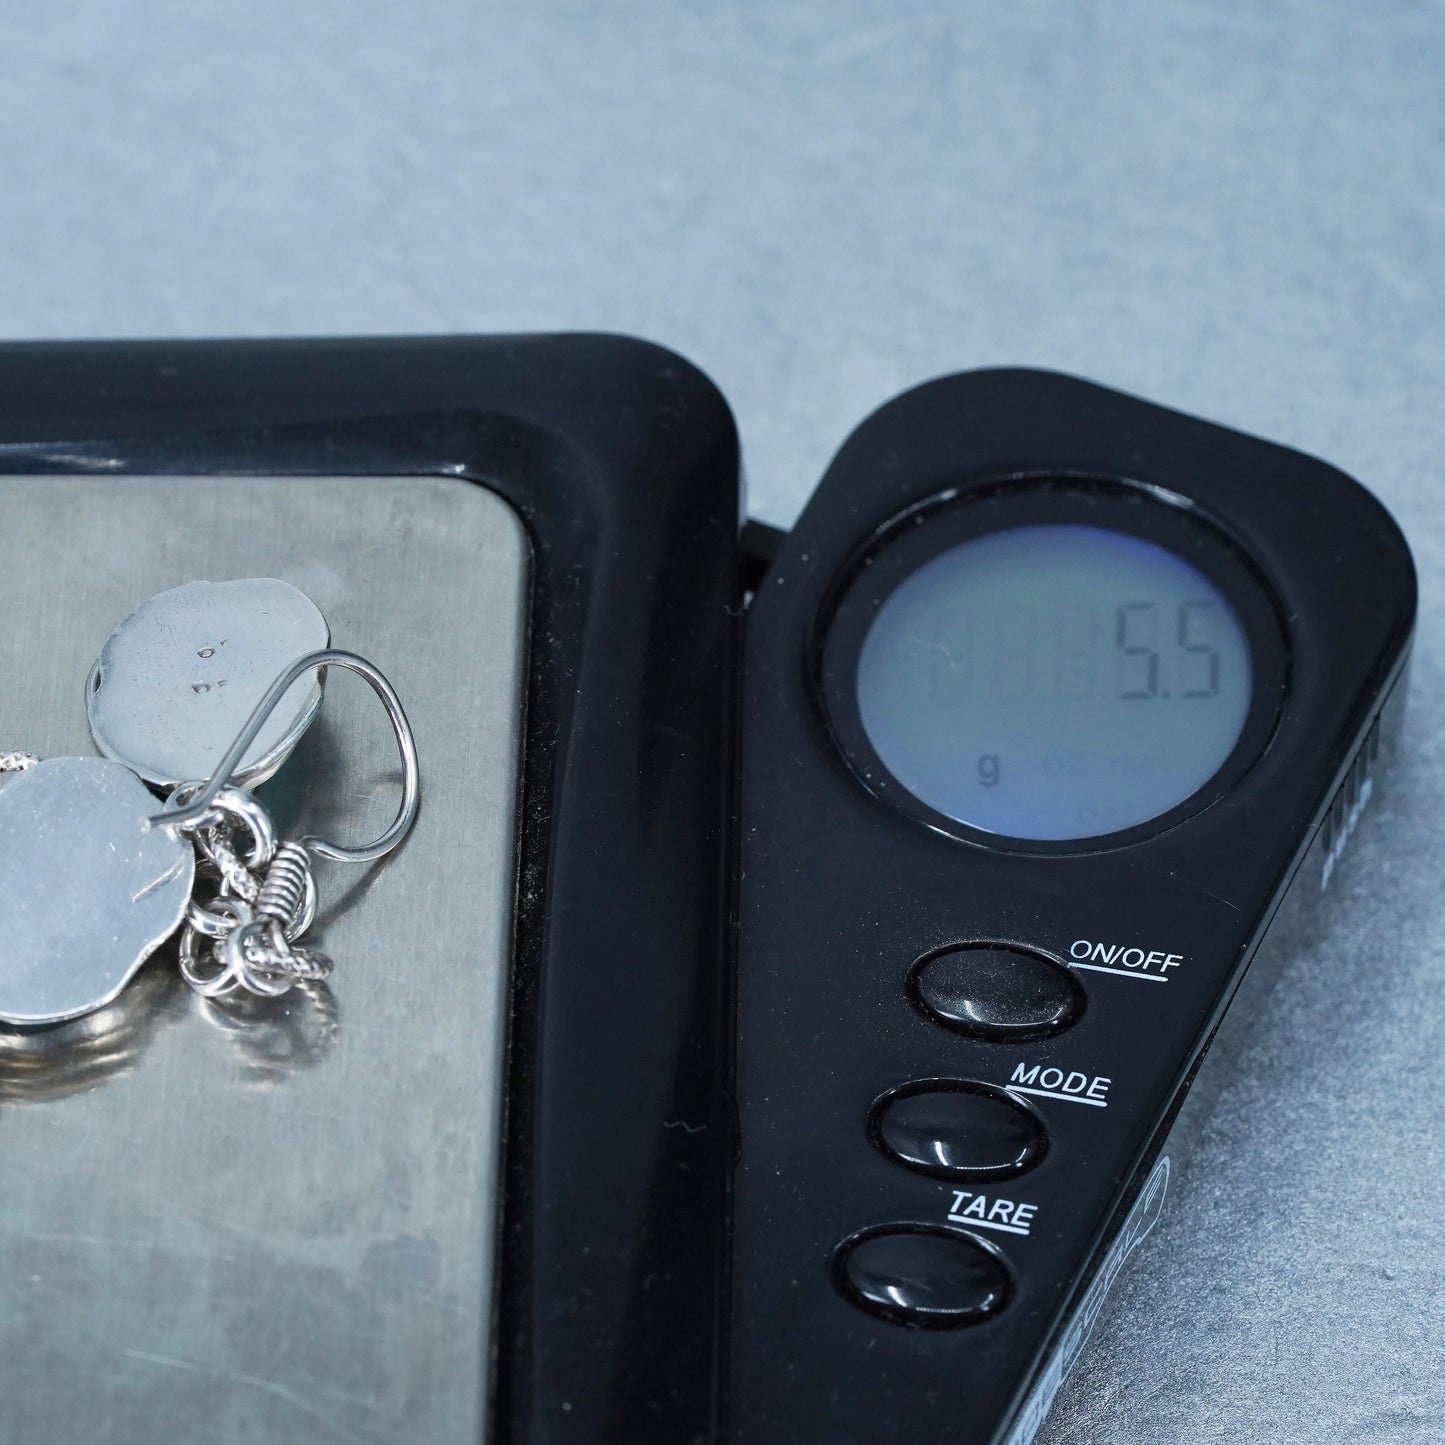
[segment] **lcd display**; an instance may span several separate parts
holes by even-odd
[[[916,568],[880,604],[859,654],[856,684],[860,718],[875,753],[898,781],[929,807],[959,822],[995,834],[1036,841],[1083,839],[1129,829],[1167,812],[1202,788],[1230,756],[1244,728],[1253,692],[1253,667],[1245,631],[1232,604],[1207,576],[1174,553],[1136,536],[1088,525],[1027,525],[1001,530],[961,543]]]

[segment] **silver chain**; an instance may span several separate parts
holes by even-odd
[[[332,961],[326,954],[298,943],[315,918],[317,897],[310,853],[301,842],[277,843],[269,815],[251,793],[227,788],[217,795],[202,818],[177,830],[190,836],[198,849],[198,892],[189,905],[180,944],[180,972],[189,986],[205,998],[224,998],[243,992],[262,997],[280,997],[300,981],[317,982],[331,973]],[[200,785],[184,785],[167,805],[183,805]],[[209,886],[213,895],[203,901],[200,895]]]

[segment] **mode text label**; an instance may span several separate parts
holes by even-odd
[[[1015,1068],[1006,1087],[1009,1091],[1057,1099],[1099,1107],[1107,1107],[1107,1096],[1112,1080],[1104,1076],[1093,1076],[1077,1071],[1068,1071],[1052,1066],[1030,1065],[1020,1062]]]

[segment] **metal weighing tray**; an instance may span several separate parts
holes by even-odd
[[[414,723],[423,770],[423,813],[405,847],[372,869],[322,864],[320,938],[338,962],[329,993],[294,994],[242,1016],[189,995],[166,948],[104,1015],[35,1034],[0,1034],[0,1276],[7,1282],[0,1320],[0,1440],[68,1442],[476,1442],[484,1432],[491,1319],[529,557],[527,538],[513,509],[489,490],[449,477],[0,477],[0,604],[6,620],[0,743],[47,755],[93,755],[82,689],[110,628],[152,593],[195,579],[280,576],[312,596],[329,620],[335,645],[361,652],[391,677]],[[398,799],[398,767],[383,710],[357,680],[333,673],[319,722],[265,794],[282,821],[356,840],[387,824]]]

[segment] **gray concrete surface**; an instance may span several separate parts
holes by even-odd
[[[737,406],[758,513],[788,522],[846,430],[893,391],[944,370],[1010,361],[1068,369],[1323,455],[1368,482],[1402,520],[1422,568],[1422,627],[1401,773],[1344,868],[1323,943],[1288,971],[1206,1136],[1209,1184],[1184,1192],[1116,1295],[1045,1434],[1048,1445],[1202,1445],[1206,1442],[1408,1442],[1444,1440],[1445,1188],[1441,1181],[1445,1055],[1445,845],[1445,650],[1440,629],[1445,451],[1445,4],[1328,0],[949,3],[777,0],[715,5],[341,0],[0,0],[0,332],[26,337],[612,328],[666,340],[708,369]]]

